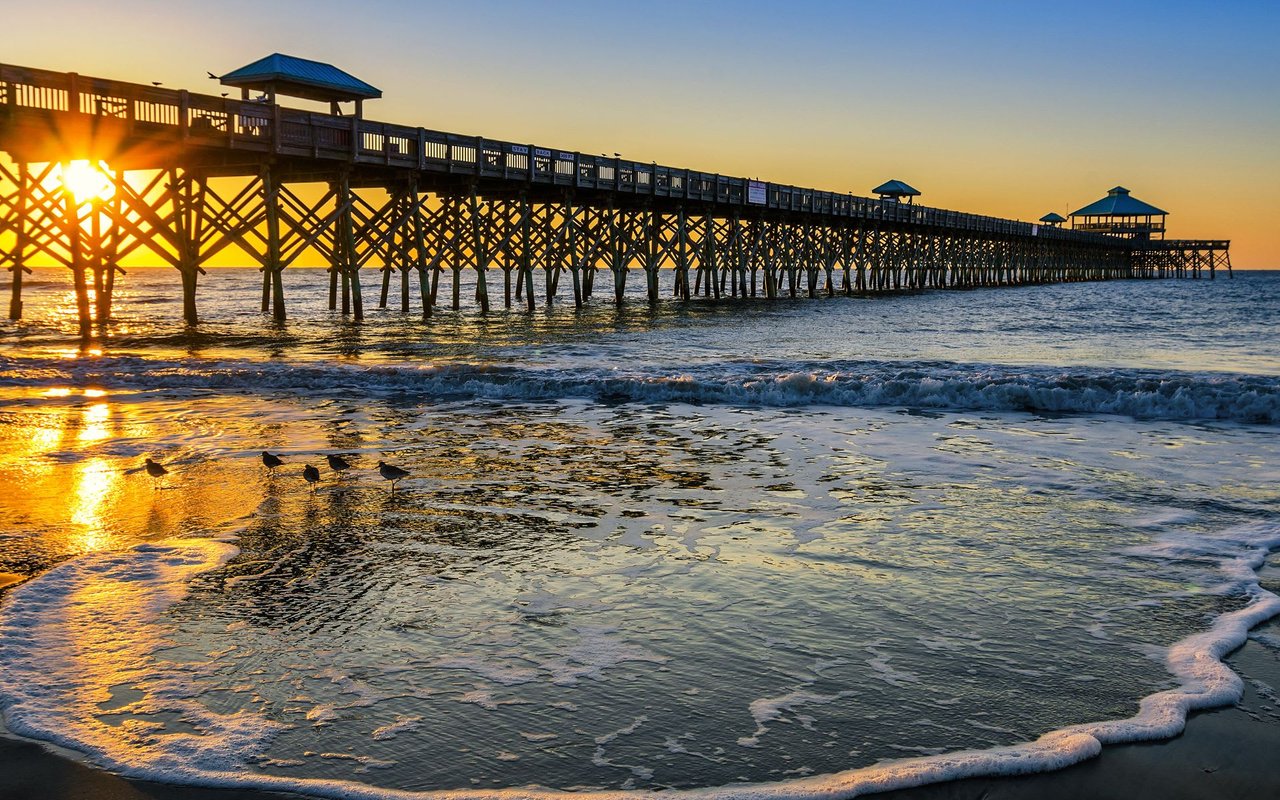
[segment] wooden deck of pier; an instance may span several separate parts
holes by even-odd
[[[1149,277],[1214,276],[1217,267],[1229,267],[1228,241],[1140,241],[1037,224],[587,154],[528,143],[507,142],[285,108],[280,105],[0,64],[0,148],[17,166],[0,165],[0,261],[13,273],[10,317],[21,316],[23,270],[34,256],[69,266],[75,277],[82,329],[109,318],[112,289],[122,259],[140,252],[181,272],[186,322],[197,323],[196,286],[209,258],[232,247],[263,268],[263,311],[286,318],[283,271],[307,252],[320,254],[329,267],[330,307],[363,317],[361,267],[381,268],[380,305],[386,305],[392,276],[399,274],[401,307],[407,313],[415,274],[424,317],[436,308],[443,276],[451,273],[452,307],[458,309],[461,270],[474,270],[479,307],[490,310],[489,273],[502,272],[504,305],[535,305],[534,273],[541,271],[547,303],[558,295],[561,275],[570,275],[575,304],[587,302],[600,272],[612,277],[611,295],[620,304],[629,274],[641,271],[650,301],[658,301],[658,270],[674,268],[677,297],[770,297]],[[87,159],[111,185],[110,198],[77,198],[57,178],[61,163]],[[322,184],[318,191],[299,191],[300,184]]]

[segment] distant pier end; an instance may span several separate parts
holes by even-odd
[[[501,274],[503,304],[536,307],[535,272],[548,305],[557,299],[564,276],[578,307],[591,299],[598,274],[611,276],[613,301],[622,304],[628,276],[640,272],[649,302],[659,301],[659,270],[673,269],[676,298],[773,298],[1134,278],[1214,276],[1218,267],[1230,269],[1229,242],[1164,240],[1165,212],[1134,199],[1122,187],[1072,215],[1070,229],[1056,213],[1032,223],[921,206],[915,188],[893,179],[863,197],[523,143],[501,141],[366,120],[363,104],[382,92],[332,65],[277,53],[212,79],[239,93],[206,94],[0,64],[0,148],[14,164],[0,163],[0,265],[12,273],[10,317],[22,316],[22,280],[34,258],[70,268],[83,335],[110,319],[113,287],[123,259],[146,257],[181,273],[184,320],[197,324],[197,285],[210,258],[227,249],[262,267],[262,313],[286,319],[283,272],[309,255],[328,266],[329,309],[363,318],[362,268],[380,270],[379,307],[387,306],[391,284],[398,275],[401,311],[408,312],[415,282],[424,319],[446,304],[458,310],[464,269],[474,275],[475,300],[483,313],[491,309],[490,275]],[[281,96],[327,104],[327,113],[281,106]]]
[[[1194,276],[1205,270],[1213,277],[1217,268],[1225,268],[1230,273],[1229,240],[1165,240],[1167,212],[1135,197],[1124,186],[1115,186],[1104,197],[1070,214],[1071,229],[1130,239],[1135,267],[1147,273],[1170,273],[1177,277]]]

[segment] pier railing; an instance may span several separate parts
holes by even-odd
[[[555,186],[627,196],[658,198],[724,207],[885,222],[915,227],[1018,237],[1042,237],[1127,248],[1113,237],[993,217],[690,170],[535,145],[489,139],[282,107],[276,104],[242,100],[18,66],[0,65],[0,113],[16,116],[79,114],[122,127],[124,136],[167,141],[193,147],[252,152],[432,174],[455,175],[538,186]]]

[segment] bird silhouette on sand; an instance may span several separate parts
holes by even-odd
[[[161,464],[148,457],[145,460],[145,469],[147,473],[153,480],[153,488],[159,488],[159,481],[170,472]]]
[[[309,464],[304,466],[303,475],[304,479],[310,484],[313,492],[315,491],[316,485],[320,480],[320,472],[317,468]]]
[[[328,454],[326,458],[329,468],[340,475],[341,477],[343,473],[351,468],[351,464],[340,455]]]
[[[391,482],[391,491],[394,492],[396,483],[401,480],[409,476],[410,472],[399,467],[385,463],[384,461],[379,461],[378,464],[379,473],[382,478]]]
[[[281,458],[266,451],[263,451],[261,455],[262,462],[270,473],[274,473],[275,468],[279,467],[284,463]]]

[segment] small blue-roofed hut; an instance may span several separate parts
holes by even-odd
[[[363,117],[363,100],[381,98],[382,91],[330,64],[276,53],[219,77],[221,84],[241,88],[243,99],[248,100],[250,91],[263,92],[266,101],[274,103],[279,95],[329,103],[332,114],[341,115],[340,103],[355,102],[354,116]]]
[[[1167,212],[1133,197],[1127,188],[1117,186],[1110,190],[1107,196],[1070,214],[1073,229],[1145,240],[1156,238],[1163,239]]]
[[[912,203],[912,198],[921,194],[919,191],[902,181],[898,180],[890,180],[871,190],[883,201],[887,201]]]
[[[1065,217],[1055,212],[1051,212],[1041,217],[1039,221],[1050,227],[1060,227],[1062,223],[1067,221]]]

